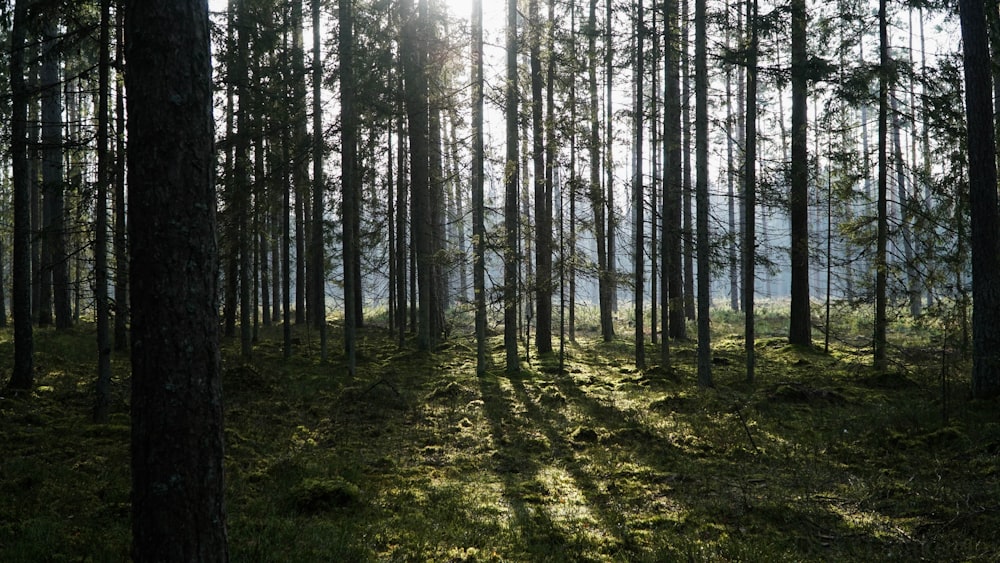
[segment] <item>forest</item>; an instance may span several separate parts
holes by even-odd
[[[0,105],[0,370],[0,561],[992,561],[1000,558],[1000,419],[1000,214],[996,156],[1000,121],[1000,0],[877,0],[0,0]]]

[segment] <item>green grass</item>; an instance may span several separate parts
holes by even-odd
[[[628,340],[598,343],[589,332],[567,347],[566,373],[559,373],[555,356],[535,357],[519,376],[504,376],[501,340],[491,343],[497,368],[477,379],[470,337],[458,334],[431,355],[398,348],[384,330],[374,326],[361,332],[359,376],[349,379],[338,355],[321,364],[315,335],[295,328],[300,343],[292,360],[282,359],[279,330],[263,329],[251,364],[242,364],[231,341],[225,350],[227,508],[233,561],[765,561],[996,560],[1000,553],[995,531],[1000,525],[1000,432],[995,403],[966,400],[966,366],[957,352],[935,353],[934,329],[913,325],[894,335],[891,372],[872,373],[854,318],[841,310],[833,349],[789,347],[780,335],[781,316],[768,309],[758,344],[758,384],[744,384],[741,318],[728,312],[713,317],[715,389],[695,387],[695,342],[674,343],[671,369],[635,370]],[[123,561],[129,553],[128,414],[127,356],[115,356],[113,423],[103,426],[90,424],[93,336],[86,327],[65,334],[37,331],[38,388],[28,395],[0,398],[0,561]],[[946,420],[941,398],[941,358],[953,389]],[[9,333],[0,333],[0,361],[9,363],[12,351]],[[658,358],[658,347],[649,344],[647,358]]]

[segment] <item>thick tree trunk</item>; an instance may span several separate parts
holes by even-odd
[[[998,245],[998,232],[1000,228],[997,205],[997,179],[994,130],[991,121],[981,118],[993,112],[989,54],[982,2],[971,0],[959,0],[965,64],[966,110],[968,128],[973,290],[973,357],[972,392],[975,397],[991,397],[1000,394],[1000,278],[1000,249]]]
[[[546,150],[554,151],[554,141],[550,132],[548,144],[543,137],[543,131],[549,132],[551,120],[543,121],[543,98],[541,44],[543,24],[538,13],[538,0],[530,0],[529,5],[529,18],[531,23],[530,40],[531,87],[532,95],[532,151],[534,172],[533,179],[534,192],[536,273],[535,282],[537,327],[535,337],[536,348],[539,354],[550,353],[552,349],[552,265],[551,170],[552,162],[546,159]],[[547,86],[550,92],[552,87],[550,75]],[[553,54],[550,49],[547,57],[551,60]]]
[[[12,310],[14,330],[14,350],[13,367],[8,388],[26,390],[32,388],[34,381],[33,350],[33,334],[31,314],[31,187],[29,176],[27,137],[27,109],[29,97],[25,82],[25,43],[28,20],[27,2],[19,1],[15,4],[13,23],[11,30],[11,50],[9,64],[11,91],[11,154],[13,189],[13,217],[14,221],[12,259]]]
[[[793,344],[811,345],[811,321],[809,275],[808,179],[807,128],[807,79],[808,65],[806,49],[806,19],[805,0],[792,0],[791,8],[792,16],[791,76],[792,90],[791,159],[791,184],[789,201],[791,225],[791,304],[789,334],[789,342]]]
[[[126,44],[128,108],[130,212],[131,280],[134,305],[132,328],[132,503],[133,557],[135,561],[228,561],[224,504],[222,400],[217,311],[217,259],[215,210],[212,87],[208,6],[204,0],[147,0],[126,3]]]

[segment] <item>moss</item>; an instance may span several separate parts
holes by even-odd
[[[293,488],[291,492],[296,509],[305,513],[312,513],[350,507],[357,504],[361,501],[362,494],[360,488],[356,485],[339,478],[320,478],[310,477],[304,479]]]

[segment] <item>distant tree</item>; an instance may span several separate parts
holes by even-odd
[[[207,0],[146,0],[127,2],[125,22],[128,104],[131,276],[133,302],[132,343],[132,556],[135,561],[226,561],[228,557],[224,503],[221,369],[218,343],[217,260],[215,206],[210,27]]]
[[[982,118],[993,112],[990,58],[983,2],[974,0],[959,0],[963,44],[969,160],[969,201],[971,210],[973,289],[973,357],[972,390],[975,397],[993,397],[1000,393],[1000,282],[1000,248],[997,243],[1000,232],[1000,215],[998,209],[995,131],[991,120]]]
[[[33,347],[33,334],[31,314],[31,253],[31,182],[29,177],[27,135],[27,109],[29,97],[25,79],[26,29],[29,19],[28,2],[21,0],[15,3],[11,32],[11,48],[9,64],[11,91],[11,161],[12,165],[14,226],[12,254],[12,310],[14,330],[14,356],[13,369],[7,386],[12,389],[30,389],[34,382]]]

